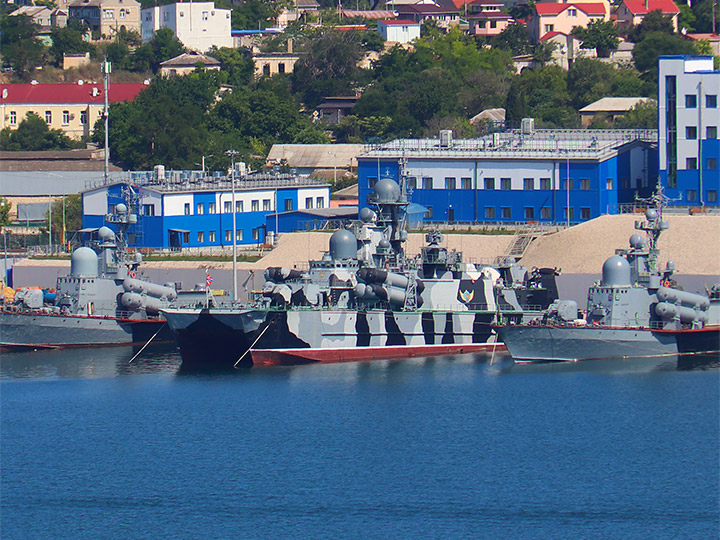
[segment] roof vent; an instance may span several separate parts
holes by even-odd
[[[452,144],[452,137],[453,133],[452,130],[440,130],[440,146],[446,148],[450,147]]]
[[[82,85],[84,84],[84,80],[78,80],[77,83],[78,85]]]
[[[100,93],[100,92],[99,88],[95,87],[93,87],[91,93],[91,94],[93,97],[97,97]]]
[[[33,85],[37,85],[38,83],[38,81],[36,80],[32,80],[30,84]]]
[[[528,134],[533,133],[535,128],[534,123],[534,118],[523,118],[521,122],[521,132],[524,134]]]

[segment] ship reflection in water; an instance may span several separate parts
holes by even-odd
[[[565,362],[515,364],[507,353],[503,352],[417,358],[385,360],[337,364],[325,364],[284,367],[249,368],[221,371],[197,371],[183,368],[180,355],[175,345],[151,345],[138,355],[139,347],[126,346],[72,349],[9,351],[0,352],[0,379],[76,379],[109,378],[129,375],[162,374],[193,375],[207,373],[231,373],[239,375],[268,371],[287,372],[306,369],[320,369],[328,365],[345,370],[350,378],[370,371],[381,373],[408,366],[424,366],[441,369],[447,363],[473,363],[483,366],[488,372],[500,374],[586,372],[629,373],[720,368],[720,358],[717,354],[705,355],[675,355],[609,359],[573,363]]]

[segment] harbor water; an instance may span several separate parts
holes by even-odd
[[[502,538],[523,539],[716,539],[720,528],[720,372],[716,367],[688,370],[666,369],[511,367],[505,355],[470,356],[305,366],[206,374],[183,373],[174,347],[150,347],[129,364],[136,351],[132,347],[2,354],[0,358],[1,439],[0,536],[5,540],[41,538],[207,539],[461,539]]]

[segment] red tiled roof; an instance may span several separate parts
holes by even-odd
[[[388,26],[407,25],[415,25],[419,26],[421,24],[411,20],[384,20],[382,21],[377,21],[380,23],[384,24]]]
[[[395,11],[400,15],[409,13],[430,14],[447,14],[445,13],[458,14],[458,8],[446,8],[434,5],[426,4],[410,4],[406,5],[398,5]]]
[[[605,4],[592,2],[586,3],[567,3],[541,2],[535,4],[535,8],[538,15],[557,15],[569,8],[575,8],[588,15],[605,15]],[[640,2],[644,0],[636,0]]]
[[[552,31],[545,34],[541,37],[540,36],[539,40],[542,41],[549,39],[558,35],[567,35],[557,31]]]
[[[467,3],[469,4],[467,5],[494,6],[501,6],[505,5],[501,2],[496,0],[473,0]]]
[[[79,103],[84,104],[104,104],[104,91],[102,83],[86,83],[81,85],[74,83],[58,83],[56,84],[0,84],[0,103],[9,103],[18,104],[27,103],[50,104],[54,103],[61,104]],[[117,83],[109,85],[109,102],[131,101],[147,86],[142,83]]]
[[[677,14],[681,12],[672,0],[647,0],[647,9],[646,6],[646,0],[625,0],[623,2],[629,11],[635,15],[643,15],[655,10],[659,10],[665,14]]]

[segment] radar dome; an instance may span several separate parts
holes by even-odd
[[[353,233],[347,230],[338,230],[331,236],[329,244],[331,258],[335,261],[339,261],[345,259],[351,259],[357,257],[357,240]]]
[[[389,249],[391,246],[390,242],[386,239],[384,238],[380,240],[378,244],[378,247],[384,249]]]
[[[75,277],[97,277],[98,273],[98,258],[96,253],[90,247],[80,247],[73,252],[71,258],[71,275]]]
[[[637,234],[634,234],[630,237],[629,241],[630,245],[633,249],[641,249],[645,247],[645,242],[641,235]]]
[[[117,214],[124,214],[126,213],[128,209],[126,205],[124,203],[120,203],[116,205],[115,210]]]
[[[602,286],[630,286],[630,265],[626,259],[618,255],[614,255],[606,260],[602,268]]]
[[[359,217],[364,223],[369,223],[375,220],[376,216],[375,212],[374,212],[369,208],[365,207],[360,210]]]
[[[109,228],[105,226],[98,228],[98,236],[100,240],[105,241],[114,240],[115,236],[114,232]]]
[[[390,178],[383,178],[376,183],[374,190],[375,200],[380,203],[391,203],[396,202],[399,200],[401,193],[400,187],[397,182]]]
[[[654,209],[647,209],[645,213],[646,218],[650,221],[653,221],[657,219],[658,215],[657,211]]]

